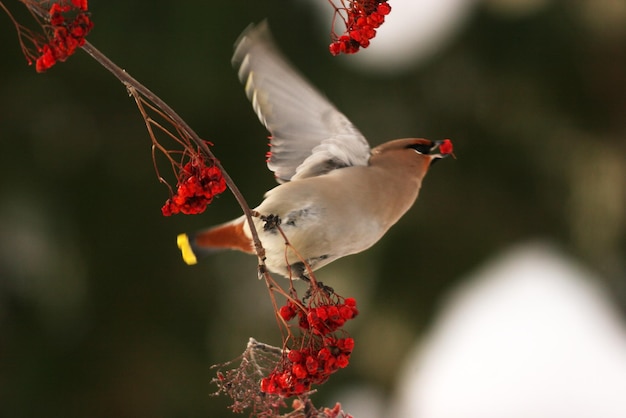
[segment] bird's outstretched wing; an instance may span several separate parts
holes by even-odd
[[[280,183],[295,179],[320,175],[334,169],[357,165],[367,165],[370,155],[370,148],[367,141],[357,128],[322,95],[305,80],[287,61],[278,50],[272,39],[266,21],[256,25],[251,25],[244,31],[236,43],[232,61],[245,88],[246,93],[252,104],[254,110],[271,135],[271,153],[268,160],[268,166]]]

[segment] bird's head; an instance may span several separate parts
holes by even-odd
[[[409,165],[421,168],[425,172],[433,163],[450,155],[454,157],[452,141],[447,139],[437,141],[421,138],[409,138],[389,141],[373,149],[372,154],[371,164]]]

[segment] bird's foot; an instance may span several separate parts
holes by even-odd
[[[264,223],[263,229],[264,231],[268,231],[276,229],[281,223],[281,218],[277,215],[271,214],[266,216],[261,214],[260,219],[265,222]]]
[[[328,296],[334,295],[334,289],[331,287],[326,285],[322,282],[318,281],[313,281],[306,275],[303,274],[298,277],[309,284],[309,287],[304,295],[303,300],[304,301],[311,297],[315,290],[320,289]]]
[[[266,267],[265,263],[262,263],[258,265],[258,278],[259,280],[263,279],[268,272],[267,265]]]

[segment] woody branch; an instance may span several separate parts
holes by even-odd
[[[82,49],[109,71],[119,80],[125,85],[131,95],[135,96],[138,94],[151,102],[169,118],[174,126],[191,139],[214,163],[222,172],[225,181],[243,211],[250,228],[256,252],[261,266],[264,266],[264,250],[252,219],[252,212],[244,197],[235,183],[204,141],[187,123],[184,119],[177,114],[171,107],[158,96],[128,73],[113,62],[89,42],[85,42]]]

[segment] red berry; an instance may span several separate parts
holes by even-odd
[[[293,363],[299,363],[302,361],[303,357],[301,351],[297,350],[293,349],[295,350],[290,350],[288,354],[287,355],[288,359]]]
[[[296,378],[300,379],[304,379],[308,374],[306,368],[299,364],[294,364],[292,367],[292,372]]]
[[[282,318],[286,321],[290,320],[294,317],[296,313],[294,309],[289,305],[285,305],[280,308],[279,313]]]
[[[377,12],[382,15],[387,15],[389,14],[391,10],[391,6],[386,2],[381,2],[377,7]]]
[[[440,153],[444,155],[451,154],[453,153],[453,145],[450,139],[445,139],[441,144],[439,147]]]
[[[345,368],[349,363],[349,356],[348,356],[344,354],[339,354],[336,359],[336,363],[339,368]]]
[[[308,356],[305,363],[306,369],[312,375],[317,373],[318,371],[318,366],[319,366],[318,362],[314,357],[310,356]]]

